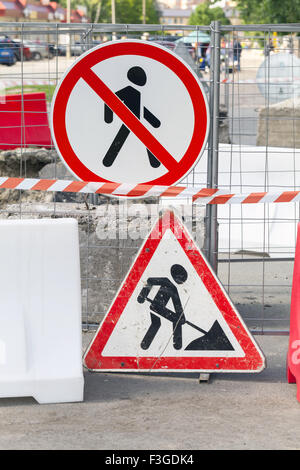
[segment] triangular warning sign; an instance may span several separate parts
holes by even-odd
[[[213,271],[185,228],[172,211],[168,210],[159,219],[144,243],[108,311],[94,338],[85,353],[84,360],[86,367],[91,370],[114,371],[190,371],[223,372],[227,371],[258,372],[264,368],[264,357]]]

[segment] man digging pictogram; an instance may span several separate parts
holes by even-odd
[[[143,303],[147,299],[150,303],[151,324],[141,343],[141,347],[144,349],[148,349],[152,342],[161,325],[161,320],[158,315],[171,321],[173,325],[173,345],[175,349],[180,349],[182,346],[182,325],[186,322],[182,306],[176,285],[166,277],[155,277],[147,279],[147,284],[141,291],[137,299],[139,303]],[[187,278],[187,272],[180,264],[174,264],[171,268],[171,276],[177,284],[181,284],[185,282]],[[159,289],[153,300],[149,299],[148,296],[153,286],[159,286]],[[171,299],[174,306],[174,312],[165,307]]]
[[[138,296],[137,301],[141,304],[147,300],[150,304],[150,309],[151,323],[141,343],[141,348],[145,350],[149,348],[157,333],[161,325],[161,321],[160,316],[168,320],[172,323],[173,331],[173,345],[174,349],[178,350],[182,348],[182,326],[186,324],[202,333],[202,337],[193,340],[184,350],[232,350],[234,349],[217,320],[213,324],[209,331],[204,330],[190,321],[186,320],[176,285],[166,277],[150,277]],[[184,283],[188,279],[188,274],[185,268],[179,264],[173,264],[170,270],[173,280],[179,285]],[[153,286],[159,286],[159,289],[152,301],[148,296]],[[168,301],[173,301],[174,311],[167,308]]]
[[[115,93],[139,120],[141,116],[141,93],[136,89],[130,85]],[[122,125],[103,159],[103,165],[109,167],[113,164],[116,158],[130,133],[130,131],[123,123]],[[127,78],[136,85],[143,86],[146,84],[147,78],[145,71],[140,67],[137,66],[130,68],[127,74]],[[160,127],[161,123],[146,107],[143,107],[143,118],[150,123],[152,127],[156,128]],[[104,112],[104,121],[109,124],[113,121],[113,111],[105,103]],[[147,149],[148,156],[150,164],[154,169],[160,166],[160,161]]]

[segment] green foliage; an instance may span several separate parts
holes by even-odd
[[[142,23],[143,19],[142,12],[142,0],[116,0],[116,22],[120,23],[124,23],[137,24]],[[146,23],[151,24],[155,24],[159,23],[158,9],[154,0],[146,0]]]
[[[294,23],[300,22],[300,0],[237,0],[237,8],[240,12],[241,17],[247,24],[264,24],[262,23],[271,24]]]
[[[142,11],[142,0],[115,0],[116,18],[116,23],[139,24],[143,22]],[[111,0],[71,0],[71,8],[76,9],[80,5],[87,7],[87,15],[93,23],[95,21],[97,13],[97,7],[100,7],[100,11],[98,19],[98,23],[111,23]],[[146,0],[146,23],[151,24],[155,24],[159,23],[159,19],[158,8],[155,0]],[[65,8],[67,0],[60,0],[61,6],[62,4]]]
[[[208,0],[203,3],[198,5],[194,11],[191,15],[189,19],[189,25],[209,25],[213,21],[220,21],[223,25],[230,24],[230,22],[224,13],[222,7],[211,7],[211,2]]]

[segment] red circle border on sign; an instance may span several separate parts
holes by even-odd
[[[72,172],[81,180],[95,182],[112,182],[96,174],[90,170],[82,163],[73,150],[67,134],[65,118],[68,101],[72,91],[77,82],[84,74],[84,70],[90,69],[96,64],[113,57],[127,55],[135,55],[147,57],[160,62],[174,72],[183,83],[187,90],[192,102],[194,113],[194,127],[191,141],[185,153],[174,169],[154,180],[141,182],[138,184],[172,185],[178,182],[189,172],[200,157],[204,149],[208,133],[209,118],[208,107],[198,79],[183,62],[173,54],[160,46],[146,43],[142,41],[126,41],[114,42],[99,46],[86,54],[76,62],[66,74],[58,86],[53,99],[51,118],[52,136],[61,157]]]

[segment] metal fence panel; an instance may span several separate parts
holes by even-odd
[[[194,68],[206,91],[211,111],[211,130],[206,149],[200,161],[182,183],[189,186],[218,187],[241,193],[249,193],[255,191],[294,190],[299,187],[299,160],[298,125],[299,119],[298,66],[299,46],[298,41],[299,25],[257,25],[225,26],[215,22],[208,26],[76,24],[27,23],[0,23],[0,36],[16,40],[12,50],[20,57],[11,67],[0,63],[1,104],[0,111],[7,121],[0,121],[0,160],[1,176],[72,179],[58,158],[52,142],[47,146],[36,141],[34,146],[28,146],[28,136],[25,131],[29,113],[26,100],[27,93],[45,92],[46,109],[36,107],[40,120],[36,125],[41,130],[45,125],[42,117],[48,115],[55,86],[66,69],[83,52],[106,40],[131,38],[157,41],[181,55]],[[206,240],[204,251],[249,327],[257,333],[283,333],[288,331],[290,295],[297,223],[299,219],[299,203],[223,206],[206,206]],[[139,214],[130,206],[106,196],[2,190],[0,194],[0,217],[76,217],[80,226],[83,313],[84,327],[88,328],[100,322],[143,240],[134,233],[146,234],[149,224],[149,212],[167,204],[179,204],[172,198],[165,200],[136,201],[134,205],[139,206]],[[9,95],[11,100],[19,100],[21,120],[17,125],[8,120],[6,105]],[[205,210],[184,199],[179,207],[191,207],[187,219],[195,225]],[[193,32],[195,38],[189,46],[174,47],[169,37],[172,32],[184,37]],[[19,138],[17,148],[5,139],[9,130],[17,129]],[[131,226],[131,238],[123,237],[121,228],[124,221]],[[199,45],[200,32],[206,32],[210,37],[210,45]],[[117,237],[110,236],[111,228],[118,225]],[[242,44],[242,52],[238,58],[236,40]],[[35,58],[27,56],[29,45],[35,52]]]

